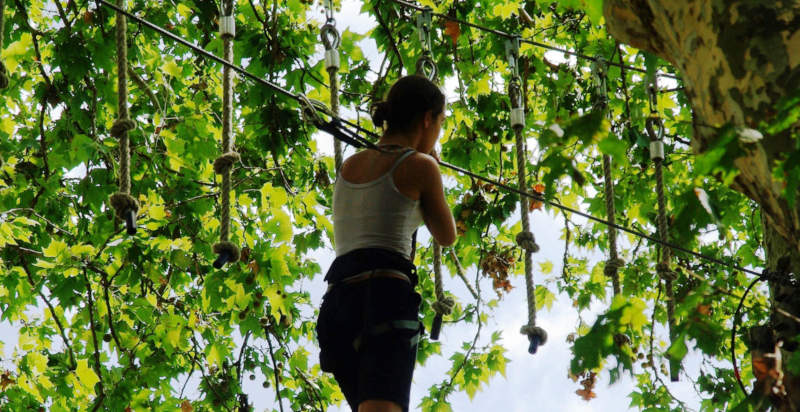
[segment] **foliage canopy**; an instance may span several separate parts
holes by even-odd
[[[1,58],[11,76],[0,111],[0,320],[22,326],[11,369],[0,380],[0,409],[23,410],[47,406],[54,411],[125,407],[135,409],[231,410],[240,405],[242,380],[259,373],[292,410],[318,410],[343,399],[331,377],[322,373],[306,346],[314,341],[315,306],[305,286],[323,270],[309,255],[330,244],[333,158],[320,155],[312,128],[301,121],[296,103],[240,78],[235,84],[235,146],[242,159],[233,169],[233,241],[243,246],[242,262],[214,271],[212,246],[218,235],[219,182],[211,166],[220,148],[221,67],[129,21],[130,105],[138,127],[132,134],[132,193],[140,200],[139,233],[129,237],[106,201],[117,190],[118,142],[108,134],[116,115],[115,14],[89,1],[8,0]],[[667,355],[679,360],[694,347],[706,358],[700,376],[689,376],[703,395],[702,409],[717,410],[742,402],[728,359],[730,319],[747,280],[743,274],[676,253],[676,340],[662,347],[651,343],[670,340],[658,333],[667,322],[662,283],[655,271],[659,247],[630,236],[622,236],[621,296],[613,297],[601,262],[589,260],[582,251],[607,251],[608,228],[535,204],[536,212],[562,217],[566,251],[559,272],[550,261],[538,261],[536,297],[540,309],[550,306],[556,293],[565,292],[581,312],[599,300],[608,307],[593,324],[581,324],[572,336],[574,358],[568,371],[584,384],[580,395],[591,399],[595,375],[606,368],[614,379],[627,372],[635,377],[631,406],[651,410],[680,410],[662,380]],[[643,74],[611,65],[607,69],[608,105],[603,111],[593,109],[597,98],[590,62],[523,43],[520,68],[531,148],[529,188],[566,205],[604,217],[602,154],[612,156],[617,223],[655,234],[657,205],[644,125],[649,109]],[[697,157],[690,152],[691,113],[678,81],[665,81],[656,105],[667,129],[665,178],[672,242],[744,266],[763,267],[759,209],[724,184],[737,172],[725,159],[741,145],[730,130],[715,148]],[[516,181],[506,86],[509,74],[502,38],[465,25],[434,19],[433,51],[441,78],[456,88],[442,142],[442,159],[509,183]],[[462,235],[452,251],[483,288],[482,300],[460,298],[451,317],[459,328],[480,329],[511,285],[522,285],[515,196],[452,172],[447,193]],[[330,94],[319,39],[321,4],[300,0],[274,1],[236,0],[235,63],[293,92],[328,102]],[[656,59],[616,43],[602,28],[602,1],[421,0],[437,12],[609,61],[668,73],[673,70]],[[341,101],[352,119],[372,128],[363,118],[403,70],[411,72],[422,48],[415,33],[415,11],[390,1],[368,1],[361,10],[379,23],[365,34],[343,31],[341,46]],[[451,360],[450,375],[428,390],[421,409],[446,412],[452,391],[474,394],[506,369],[507,356],[499,332],[483,333],[454,353],[442,353],[439,343],[423,340],[418,361],[440,356]],[[207,0],[131,0],[126,6],[140,16],[221,56],[218,3]],[[433,252],[424,244],[417,253],[426,326],[433,320],[434,285],[429,274]],[[748,322],[762,321],[767,297],[756,292],[745,305]],[[183,383],[189,375],[197,376],[199,398],[188,401]],[[707,192],[714,212],[709,214],[698,200],[695,187]],[[378,55],[365,58],[364,39],[378,44]],[[744,379],[753,378],[748,361],[744,361]],[[445,259],[450,273],[457,273],[453,259]]]

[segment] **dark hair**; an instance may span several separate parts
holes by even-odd
[[[385,100],[375,104],[372,116],[373,122],[377,127],[382,127],[387,122],[386,132],[406,132],[411,130],[427,111],[431,111],[435,117],[444,111],[445,97],[440,88],[426,77],[415,75],[410,75],[401,78],[394,83]]]

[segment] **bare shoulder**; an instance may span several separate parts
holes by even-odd
[[[416,152],[406,160],[406,167],[412,174],[420,177],[429,176],[432,174],[439,174],[439,165],[435,158],[427,154]]]

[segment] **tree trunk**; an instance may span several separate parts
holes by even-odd
[[[725,125],[758,129],[776,116],[775,105],[785,96],[800,89],[800,3],[795,1],[757,0],[604,0],[604,13],[609,33],[619,41],[657,55],[671,63],[680,73],[693,112],[694,134],[691,141],[694,152],[701,153],[717,139],[718,128]],[[746,145],[746,154],[733,161],[740,172],[731,186],[761,205],[768,268],[775,269],[780,258],[789,258],[788,270],[800,274],[800,207],[790,207],[782,193],[782,186],[772,178],[772,168],[796,146],[789,130],[772,136],[761,131],[765,136],[761,142]],[[800,331],[796,322],[774,310],[771,322],[761,329],[772,339],[793,339]],[[773,310],[780,308],[796,315],[800,314],[800,297],[795,289],[771,283]],[[800,382],[797,377],[786,375],[784,381],[788,396],[771,398],[778,410],[800,410]],[[794,350],[793,344],[784,347],[784,359],[788,356],[787,349]]]

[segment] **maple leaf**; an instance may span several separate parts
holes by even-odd
[[[193,408],[190,401],[188,400],[184,400],[181,404],[181,412],[192,412],[193,410]]]
[[[587,401],[589,401],[597,396],[591,389],[588,389],[584,388],[586,389],[579,389],[574,392],[579,395],[583,399]]]
[[[453,21],[447,20],[445,23],[445,27],[444,31],[445,35],[450,36],[451,39],[454,46],[456,46],[458,38],[460,35],[460,27],[458,23]]]
[[[529,204],[529,211],[531,212],[535,210],[541,210],[543,206],[542,202],[538,200],[531,200]],[[533,191],[537,194],[541,196],[545,190],[545,186],[542,184],[537,184],[533,186]]]

